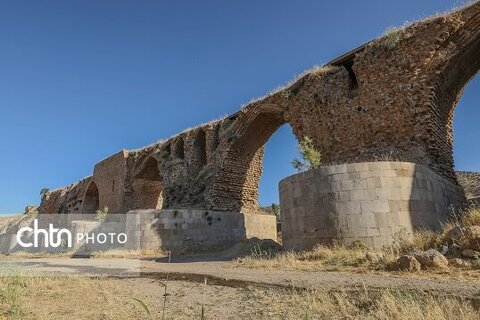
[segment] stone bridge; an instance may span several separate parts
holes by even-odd
[[[139,209],[198,209],[231,212],[254,213],[258,212],[258,185],[261,174],[264,146],[272,134],[281,126],[288,123],[298,140],[309,136],[321,154],[324,165],[372,162],[385,160],[415,163],[428,168],[454,185],[458,184],[453,167],[452,145],[453,141],[452,122],[455,106],[468,82],[480,70],[480,3],[476,2],[455,12],[417,22],[405,28],[392,31],[334,60],[327,65],[307,71],[285,87],[245,106],[238,112],[223,119],[204,124],[138,150],[123,150],[96,164],[92,176],[65,188],[49,191],[43,196],[40,210],[44,213],[92,212],[107,206],[110,212],[126,212]]]

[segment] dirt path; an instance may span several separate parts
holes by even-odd
[[[419,290],[432,293],[476,298],[480,298],[480,281],[476,280],[441,279],[413,276],[409,275],[384,273],[380,274],[324,271],[320,272],[273,270],[243,268],[238,263],[230,261],[190,261],[186,259],[179,260],[169,263],[164,259],[157,260],[119,259],[81,259],[59,258],[17,259],[0,260],[0,267],[5,270],[13,267],[17,273],[19,269],[28,274],[39,272],[72,274],[103,275],[117,277],[138,277],[154,279],[164,279],[168,275],[171,280],[185,280],[197,282],[203,282],[206,277],[209,283],[214,284],[233,287],[248,287],[246,286],[301,288],[331,290],[357,290],[362,287],[369,290],[388,289],[398,289]]]

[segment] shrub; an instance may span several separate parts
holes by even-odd
[[[284,98],[289,99],[293,96],[293,92],[289,89],[286,89],[281,92],[281,93]]]
[[[300,143],[298,147],[300,154],[302,158],[301,160],[296,159],[292,160],[292,166],[300,172],[316,168],[320,166],[321,162],[321,156],[320,152],[315,149],[312,141],[309,137],[305,137]]]
[[[391,248],[395,253],[400,254],[407,254],[412,252],[415,251],[414,245],[412,241],[412,235],[404,228],[402,228],[393,235],[393,240]]]
[[[400,42],[405,38],[405,30],[401,28],[395,27],[388,27],[383,36],[380,40],[380,42],[383,48],[390,50],[394,49],[398,44]]]
[[[428,230],[422,230],[414,233],[413,238],[412,244],[413,248],[423,251],[425,251],[432,248],[436,248],[440,246],[440,245],[444,243],[443,238],[444,238],[442,233],[438,233]]]
[[[276,217],[278,222],[280,219],[280,206],[278,204],[274,203],[272,203],[271,206],[271,210]]]
[[[96,216],[96,218],[95,216],[96,221],[100,222],[104,222],[106,220],[107,216],[109,210],[108,207],[104,207],[104,208],[95,212]]]
[[[477,207],[473,206],[469,208],[468,208],[466,212],[464,214],[461,219],[462,224],[469,226],[478,225],[480,225],[480,207]]]

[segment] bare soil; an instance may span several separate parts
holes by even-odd
[[[376,272],[362,273],[335,271],[318,271],[253,269],[244,267],[236,261],[217,261],[214,256],[203,256],[203,258],[197,257],[181,257],[173,260],[169,264],[167,258],[151,259],[74,259],[62,257],[54,258],[40,258],[36,259],[16,258],[5,260],[0,260],[0,266],[8,264],[14,264],[25,273],[39,272],[59,274],[97,276],[107,275],[121,278],[130,277],[139,277],[157,280],[161,279],[184,280],[203,283],[206,278],[209,283],[226,286],[243,288],[253,286],[261,288],[290,288],[330,290],[356,290],[360,289],[375,290],[414,290],[433,293],[441,295],[449,295],[461,297],[480,298],[480,282],[477,271],[471,276],[453,278],[449,276],[452,271],[445,271],[448,276],[443,276],[440,271],[435,274],[426,272],[414,274],[398,272]]]

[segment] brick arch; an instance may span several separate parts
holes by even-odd
[[[94,181],[91,181],[86,189],[82,202],[82,208],[81,212],[84,213],[95,213],[99,208],[99,201],[100,199],[98,187]]]
[[[432,61],[433,86],[430,95],[430,104],[433,109],[431,115],[432,119],[429,124],[428,130],[437,137],[439,141],[431,144],[429,151],[430,155],[439,171],[445,172],[446,176],[451,179],[456,179],[453,156],[453,120],[455,108],[463,93],[464,89],[480,70],[480,2],[464,10],[460,13],[465,24],[447,37],[438,52],[448,53],[442,60],[440,56]]]
[[[185,158],[185,146],[184,139],[181,137],[179,137],[175,142],[173,153],[174,158],[183,159]]]
[[[189,171],[190,175],[194,177],[206,166],[207,162],[207,148],[206,135],[205,131],[200,129],[196,133],[194,138],[190,157],[189,162]]]
[[[163,177],[160,173],[159,168],[159,163],[155,156],[149,155],[134,174],[131,180],[131,187],[132,191],[130,196],[131,202],[129,205],[129,209],[161,209],[163,202]]]
[[[215,178],[213,189],[213,198],[216,207],[228,211],[239,212],[258,211],[258,186],[262,171],[262,163],[264,152],[264,146],[272,135],[283,125],[287,123],[284,117],[283,109],[280,105],[268,104],[264,105],[256,105],[250,106],[240,114],[231,127],[227,135],[227,140],[224,146],[225,151],[222,157],[220,169]]]

